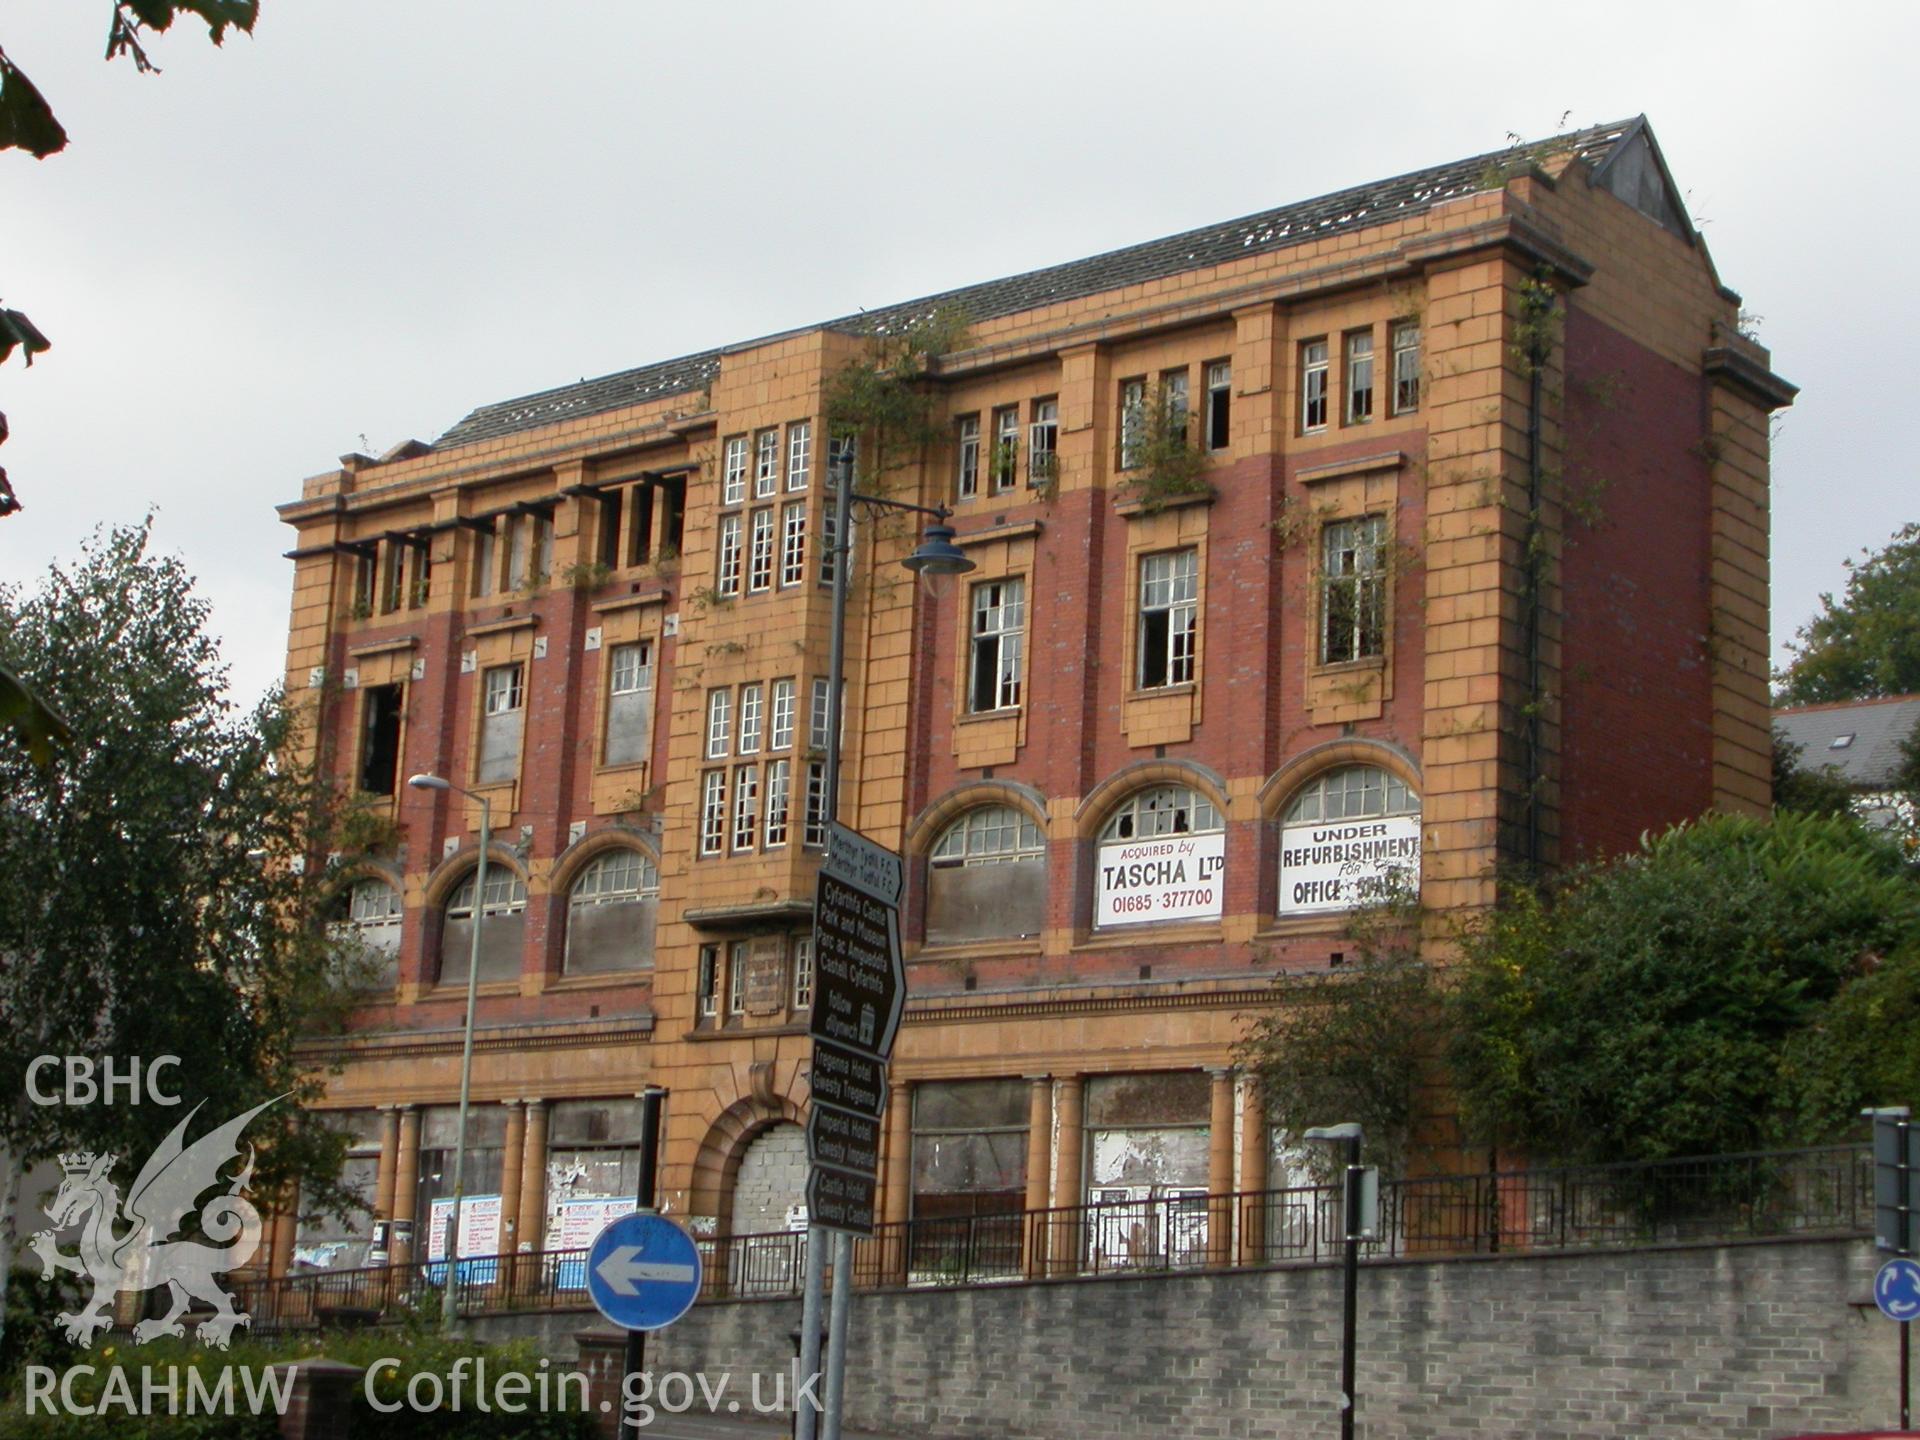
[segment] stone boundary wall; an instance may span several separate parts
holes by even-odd
[[[1407,1437],[1755,1437],[1887,1427],[1897,1422],[1897,1329],[1870,1307],[1870,1283],[1879,1258],[1868,1241],[1820,1239],[1593,1254],[1370,1263],[1360,1272],[1358,1423],[1367,1440]],[[951,1291],[890,1291],[855,1296],[847,1417],[849,1428],[936,1439],[1060,1440],[1149,1435],[1250,1439],[1337,1434],[1341,1271],[1330,1267],[1034,1283]],[[649,1369],[771,1374],[789,1369],[797,1300],[705,1304],[648,1343]],[[551,1344],[558,1316],[542,1317]]]

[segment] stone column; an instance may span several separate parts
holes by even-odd
[[[271,1231],[271,1251],[269,1259],[269,1274],[273,1277],[283,1277],[290,1274],[298,1224],[299,1192],[297,1185],[290,1184],[282,1194],[276,1208]]]
[[[517,1252],[519,1210],[522,1185],[525,1109],[519,1101],[506,1101],[507,1117],[502,1162],[499,1251],[504,1258],[499,1266],[500,1278],[509,1294],[513,1292],[519,1268],[513,1258]]]
[[[544,1100],[526,1101],[520,1179],[519,1210],[515,1233],[537,1252],[545,1245],[548,1106]]]
[[[1069,1274],[1078,1271],[1084,1243],[1082,1237],[1084,1222],[1083,1150],[1084,1076],[1074,1075],[1056,1079],[1054,1097],[1058,1119],[1053,1204],[1056,1213],[1050,1220],[1047,1245],[1052,1274]]]
[[[398,1148],[395,1170],[396,1176],[392,1206],[395,1227],[412,1225],[415,1215],[420,1148],[421,1114],[415,1106],[405,1105],[399,1109]],[[409,1263],[416,1252],[416,1243],[395,1241],[392,1247],[392,1264],[399,1265]],[[416,1237],[422,1244],[426,1237]]]
[[[399,1154],[400,1114],[398,1107],[381,1107],[381,1134],[373,1213],[374,1223],[387,1225],[388,1237],[385,1248],[388,1262],[392,1259],[392,1226]]]
[[[886,1119],[885,1160],[882,1219],[887,1227],[881,1253],[882,1272],[886,1283],[905,1284],[912,1191],[912,1111],[913,1089],[911,1081],[891,1081]]]
[[[1269,1141],[1264,1100],[1257,1078],[1247,1076],[1242,1094],[1240,1190],[1248,1196],[1260,1194],[1269,1188]],[[1243,1201],[1241,1213],[1240,1263],[1259,1263],[1265,1259],[1266,1222],[1270,1201],[1262,1199]]]
[[[1025,1216],[1023,1239],[1023,1273],[1033,1279],[1045,1273],[1049,1216],[1045,1215],[1050,1199],[1050,1163],[1052,1148],[1053,1083],[1050,1076],[1029,1077],[1029,1112],[1026,1169]]]
[[[1215,1068],[1211,1070],[1209,1147],[1207,1259],[1211,1266],[1224,1266],[1233,1262],[1235,1213],[1233,1172],[1234,1156],[1235,1077],[1231,1068]]]

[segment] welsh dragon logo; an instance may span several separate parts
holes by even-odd
[[[212,1306],[216,1313],[198,1325],[200,1342],[227,1349],[234,1328],[251,1322],[213,1278],[246,1263],[257,1250],[264,1230],[258,1210],[245,1196],[255,1165],[250,1144],[238,1173],[224,1180],[220,1172],[241,1156],[240,1133],[274,1099],[252,1109],[186,1146],[182,1139],[198,1105],[169,1134],[143,1166],[124,1202],[110,1174],[118,1155],[77,1152],[60,1155],[64,1181],[43,1208],[54,1224],[36,1233],[29,1242],[49,1278],[61,1271],[92,1277],[95,1287],[91,1299],[76,1311],[57,1316],[68,1340],[83,1346],[111,1324],[116,1293],[169,1287],[172,1306],[164,1316],[136,1324],[132,1336],[140,1344],[162,1335],[185,1336],[179,1318],[193,1299]],[[199,1205],[199,1230],[216,1244],[176,1239],[185,1218]],[[58,1250],[56,1233],[85,1222],[75,1255]],[[226,1188],[200,1205],[201,1196],[218,1185]]]

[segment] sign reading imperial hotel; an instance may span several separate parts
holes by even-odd
[[[471,927],[483,925],[467,1191],[479,1197],[462,1250],[542,1250],[632,1204],[642,1086],[672,1090],[659,1182],[665,1209],[702,1236],[784,1230],[804,1205],[814,889],[822,851],[833,520],[825,396],[836,374],[942,308],[967,326],[929,372],[943,442],[886,479],[892,496],[946,507],[974,570],[943,595],[912,584],[897,564],[918,534],[863,517],[852,540],[840,821],[905,858],[899,929],[909,985],[879,1132],[882,1221],[1267,1187],[1283,1149],[1232,1061],[1241,1021],[1280,973],[1324,972],[1349,951],[1352,909],[1402,881],[1437,913],[1486,905],[1497,863],[1604,855],[1705,808],[1760,811],[1770,800],[1766,621],[1768,412],[1790,400],[1689,221],[1647,123],[1640,119],[1431,169],[1046,269],[480,407],[435,441],[342,458],[279,510],[295,537],[288,689],[313,709],[315,758],[384,825],[374,848],[332,857],[339,918],[385,961],[326,1088],[370,1209],[346,1224],[272,1222],[274,1267],[426,1258],[449,1179]],[[1205,463],[1200,489],[1161,484],[1142,437],[1172,429]],[[474,893],[479,806],[466,795],[405,786],[428,771],[490,802],[495,840],[484,894]],[[1535,385],[1519,318],[1533,285],[1554,298]],[[881,1108],[843,1075],[823,1078],[860,1114]],[[1546,583],[1530,589],[1518,567],[1532,549],[1547,555]],[[1561,504],[1574,476],[1600,512]]]

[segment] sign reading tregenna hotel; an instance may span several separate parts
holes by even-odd
[[[1165,836],[1107,844],[1100,847],[1097,860],[1095,924],[1104,927],[1164,921],[1218,918],[1223,911],[1225,832]]]
[[[1300,824],[1282,829],[1279,913],[1292,914],[1345,910],[1387,899],[1397,888],[1419,884],[1421,821],[1417,814],[1359,821]]]

